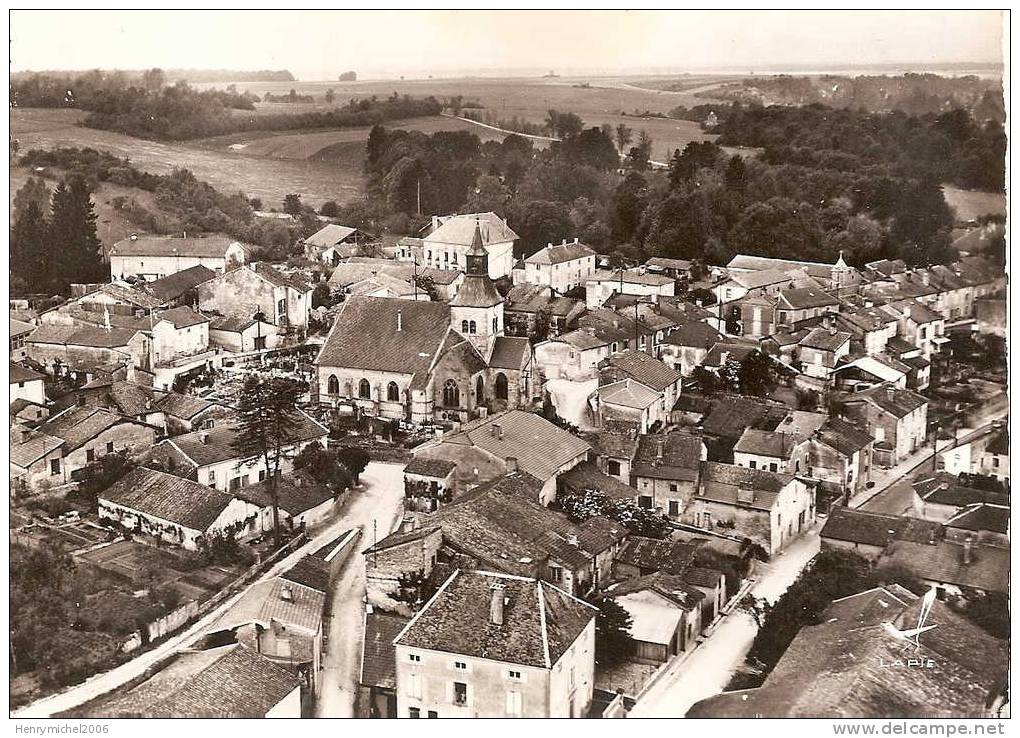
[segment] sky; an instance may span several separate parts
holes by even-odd
[[[872,65],[914,66],[1001,62],[1003,14],[996,11],[252,11],[10,11],[12,71],[97,68],[288,69],[301,80],[334,79],[342,70],[357,70],[359,78],[553,70],[560,74],[703,70],[835,70]]]

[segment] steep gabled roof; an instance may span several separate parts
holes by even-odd
[[[472,245],[475,229],[476,220],[480,225],[483,245],[487,246],[491,244],[516,240],[518,237],[502,218],[491,212],[481,213],[456,215],[444,217],[440,226],[431,233],[424,237],[423,241],[428,242],[468,246]]]
[[[125,239],[114,244],[110,251],[111,256],[175,256],[209,258],[223,258],[227,250],[237,240],[221,235],[212,235],[182,238],[167,236],[142,235]],[[249,248],[242,245],[246,252]]]
[[[525,264],[542,265],[552,265],[594,256],[596,252],[590,247],[576,240],[571,243],[555,244],[549,244],[525,259]]]
[[[163,303],[176,299],[205,282],[216,277],[216,272],[203,265],[197,265],[144,284],[140,287]]]
[[[191,480],[143,467],[138,467],[99,495],[99,499],[136,510],[144,514],[171,522],[186,528],[203,532],[207,530],[233,499],[231,495]]]
[[[608,366],[619,371],[644,385],[660,392],[680,382],[682,375],[663,362],[650,356],[645,352],[633,350],[628,350],[609,357],[600,366]]]

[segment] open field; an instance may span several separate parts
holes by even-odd
[[[63,109],[16,109],[11,112],[11,133],[23,150],[67,146],[91,147],[130,159],[140,169],[162,175],[182,166],[223,192],[243,191],[248,197],[261,197],[266,207],[279,207],[286,193],[298,193],[306,203],[316,206],[327,200],[348,201],[362,194],[364,183],[362,167],[369,127],[291,132],[252,132],[179,143],[161,143],[79,126],[83,111]],[[334,88],[338,106],[353,98],[399,94],[444,98],[461,95],[467,100],[477,100],[500,119],[515,117],[542,123],[549,109],[576,112],[589,125],[627,125],[636,131],[645,130],[653,139],[652,160],[667,161],[673,150],[693,141],[715,139],[692,122],[653,117],[635,118],[636,112],[664,113],[679,104],[696,104],[692,91],[712,88],[727,78],[697,78],[698,86],[682,92],[667,92],[634,86],[646,78],[578,78],[469,79],[400,81],[251,83],[237,86],[261,95],[268,91],[278,95],[293,89],[317,97],[316,103],[258,103],[259,113],[299,113],[330,108],[321,100],[327,89]],[[389,124],[396,127],[432,133],[441,130],[471,130],[483,140],[502,140],[503,134],[466,121],[445,117],[429,117]],[[101,226],[108,225],[109,235],[101,233],[104,243],[122,238],[131,231],[130,224],[119,222],[115,213],[101,213]],[[12,189],[17,186],[12,168]],[[223,87],[215,83],[197,87]]]
[[[957,220],[962,221],[974,220],[983,215],[1006,215],[1006,200],[1004,194],[960,189],[951,185],[945,184],[942,188],[946,202],[954,212]]]

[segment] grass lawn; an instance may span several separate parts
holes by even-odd
[[[957,221],[967,221],[974,220],[983,215],[1006,215],[1006,200],[1004,194],[961,189],[945,183],[942,188],[946,202],[954,212]]]

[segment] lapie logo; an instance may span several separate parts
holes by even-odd
[[[919,650],[921,645],[919,639],[921,634],[933,630],[938,625],[927,623],[936,595],[935,589],[931,588],[923,597],[916,625],[912,628],[901,630],[890,622],[885,622],[883,626],[887,632],[895,638],[913,646],[915,651]],[[880,665],[884,667],[933,668],[937,665],[934,660],[924,657],[916,658],[898,659],[888,662],[880,659]]]

